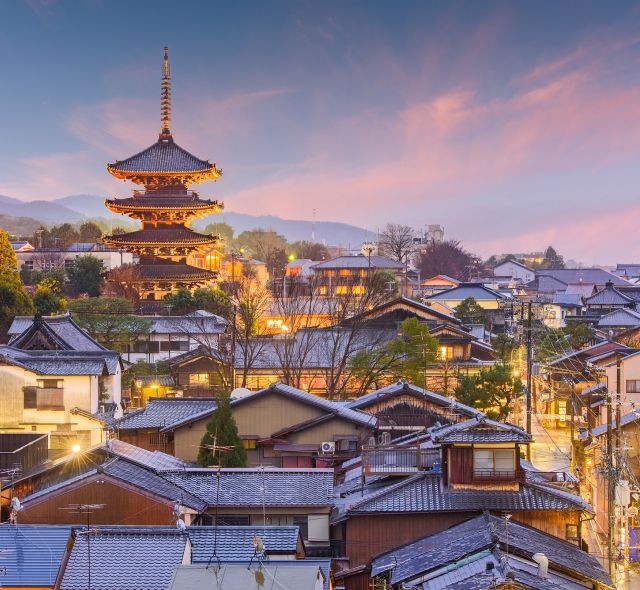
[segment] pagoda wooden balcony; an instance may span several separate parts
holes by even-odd
[[[375,446],[363,445],[362,450],[362,463],[363,475],[382,475],[386,474],[407,475],[436,468],[440,465],[441,458],[439,449],[423,449],[418,446],[405,446],[395,445]]]

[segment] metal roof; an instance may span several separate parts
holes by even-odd
[[[219,500],[217,492],[217,469],[192,469],[163,473],[164,478],[211,505],[215,505],[218,498],[220,506],[229,506],[237,508],[251,506],[324,506],[331,505],[333,496],[333,469],[301,469],[247,468],[245,469],[221,469],[220,474]]]
[[[432,300],[464,300],[471,297],[477,301],[482,300],[501,300],[506,299],[504,295],[479,283],[461,283],[460,285],[447,290],[432,295],[426,298],[427,301]]]
[[[55,583],[70,535],[72,527],[64,525],[35,525],[27,524],[11,525],[3,522],[0,526],[0,567],[6,568],[0,579],[3,587],[53,587]]]
[[[128,430],[144,428],[157,428],[165,430],[169,430],[180,425],[211,415],[217,406],[214,398],[169,398],[151,397],[146,406],[138,410],[133,411],[113,423],[116,429]]]
[[[158,451],[150,451],[117,439],[112,439],[103,444],[100,448],[104,449],[110,454],[115,455],[124,459],[155,471],[159,471],[180,469],[186,466],[186,462],[171,455]]]
[[[622,414],[620,421],[621,426],[623,427],[629,424],[635,423],[640,425],[640,410],[635,410],[631,412],[623,415]],[[603,435],[607,432],[607,424],[602,424],[592,429],[592,436],[595,437]],[[612,424],[612,429],[616,429],[616,421],[613,417]]]
[[[598,321],[598,327],[634,327],[640,325],[640,313],[631,309],[621,308],[622,309],[617,309],[601,317]]]
[[[131,528],[93,528],[90,534],[91,562],[91,590],[155,590],[167,588],[176,567],[183,563],[189,536],[184,532],[157,527]],[[60,590],[85,590],[89,587],[88,552],[88,544],[87,533],[82,529],[75,529],[74,534],[74,542],[63,574]]]
[[[267,555],[288,555],[295,556],[301,542],[299,527],[293,526],[191,526],[186,529],[192,545],[192,563],[208,562],[212,555],[215,541],[216,555],[223,561],[249,561],[254,555],[253,536],[258,536],[262,539]]]

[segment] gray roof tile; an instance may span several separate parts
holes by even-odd
[[[175,568],[182,563],[188,538],[186,533],[175,530],[160,529],[155,527],[117,529],[101,528],[92,530],[90,542],[91,550],[91,590],[155,590],[167,588],[170,582]],[[75,532],[75,540],[62,579],[61,590],[86,590],[88,586],[88,550],[87,533],[79,528]]]
[[[437,293],[426,298],[427,301],[432,300],[446,300],[450,299],[459,300],[463,300],[471,297],[477,300],[501,300],[506,299],[504,295],[479,283],[461,283],[459,286]]]
[[[517,426],[490,420],[480,414],[469,420],[432,429],[431,433],[433,441],[439,444],[476,442],[480,443],[499,442],[516,442],[527,443],[533,440],[529,433]]]
[[[150,398],[144,408],[131,412],[113,423],[116,429],[128,430],[146,428],[156,428],[168,430],[197,419],[203,418],[213,413],[216,407],[215,399],[205,398]]]
[[[101,375],[110,373],[106,355],[102,352],[92,354],[66,350],[37,351],[16,349],[11,346],[0,346],[0,357],[4,357],[8,361],[33,372],[44,375]]]
[[[182,148],[172,140],[160,140],[144,150],[124,160],[109,165],[113,169],[125,172],[201,172],[211,169],[211,163],[201,160]]]
[[[383,256],[370,256],[359,255],[355,256],[340,256],[321,262],[315,263],[310,267],[314,270],[337,269],[341,268],[364,269],[371,267],[373,269],[395,269],[400,270],[404,269],[404,265],[396,261]]]
[[[191,526],[186,529],[192,544],[192,563],[207,563],[212,556],[215,542],[216,552],[221,561],[249,561],[254,555],[253,538],[255,534],[262,538],[267,555],[275,555],[282,554],[295,555],[300,541],[299,526]]]
[[[246,507],[251,506],[296,506],[326,506],[332,504],[333,492],[333,471],[329,469],[299,469],[249,468],[247,469],[221,469],[220,474],[220,490],[218,502],[220,506]],[[211,505],[215,505],[217,497],[217,469],[192,469],[182,471],[163,473],[163,477],[193,495],[202,499]]]

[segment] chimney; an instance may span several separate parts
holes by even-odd
[[[532,560],[538,564],[538,570],[537,575],[542,579],[547,579],[548,569],[548,564],[549,560],[544,553],[536,553],[532,556]]]

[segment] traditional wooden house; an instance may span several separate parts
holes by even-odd
[[[384,471],[363,485],[350,488],[337,503],[337,510],[332,519],[332,536],[335,548],[344,557],[338,562],[344,571],[342,577],[347,590],[366,590],[370,581],[367,571],[371,556],[444,529],[487,511],[494,514],[509,512],[513,520],[557,537],[580,544],[582,515],[593,512],[590,506],[581,498],[556,485],[546,484],[541,479],[528,476],[520,462],[520,452],[531,440],[531,436],[518,427],[478,417],[462,422],[435,428],[431,432],[432,443],[440,449],[440,461],[427,463],[422,470],[400,479],[379,479],[390,475]],[[384,450],[391,455],[400,451],[389,444]]]
[[[478,590],[501,589],[535,590],[545,588],[590,588],[596,590],[614,589],[612,581],[595,556],[588,554],[572,544],[505,517],[492,515],[486,511],[481,515],[376,556],[371,565],[371,583],[376,587],[383,586],[392,590],[414,587],[448,589],[474,588]]]

